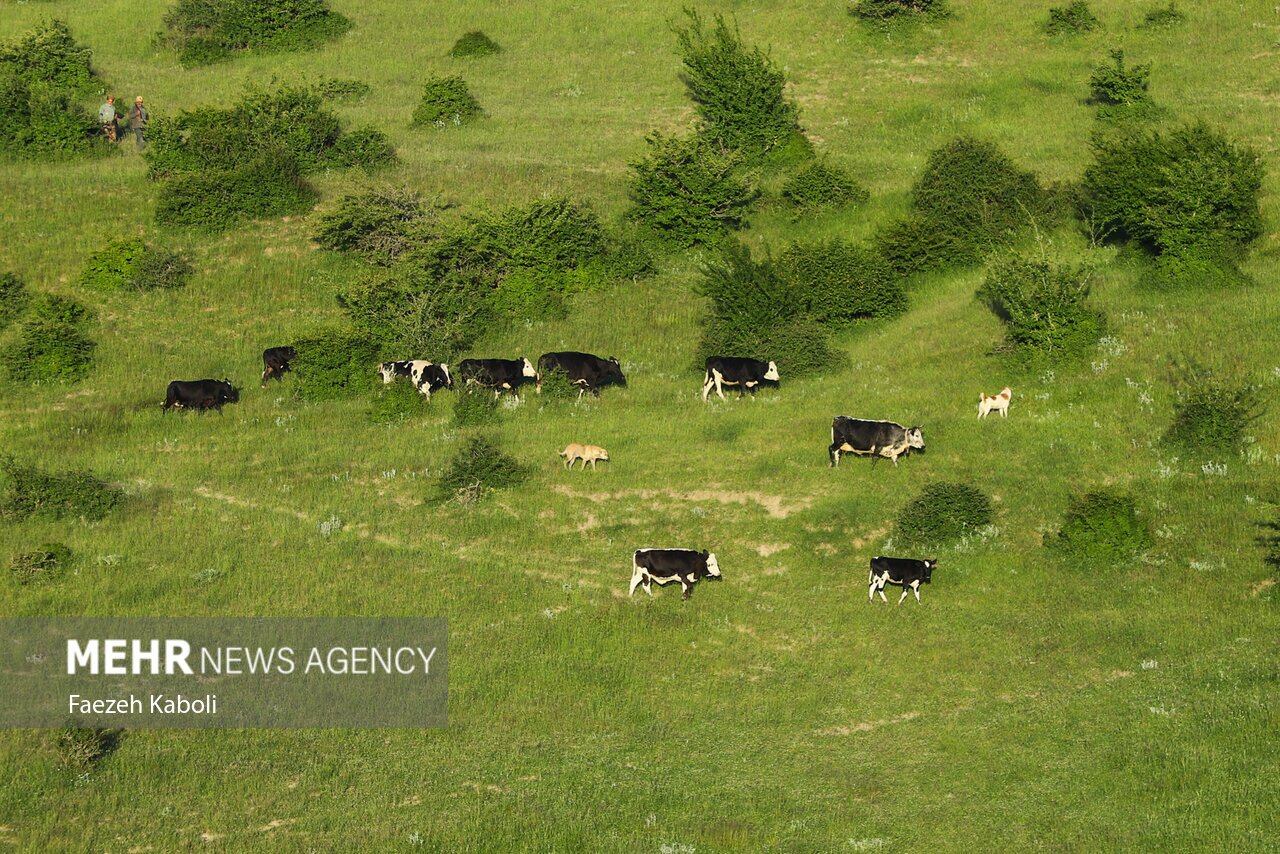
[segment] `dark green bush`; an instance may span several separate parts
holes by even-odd
[[[102,83],[92,68],[91,61],[92,51],[87,47],[76,43],[68,25],[60,20],[55,19],[42,22],[13,42],[0,44],[0,71],[8,70],[30,85],[44,84],[54,91],[64,93],[72,97],[86,97],[101,91]]]
[[[556,405],[577,400],[583,396],[583,388],[569,379],[568,374],[560,370],[554,370],[542,375],[538,403],[543,407]]]
[[[377,344],[361,333],[343,329],[329,327],[315,332],[293,343],[298,354],[291,364],[295,394],[302,399],[314,401],[356,397],[374,389],[378,356]]]
[[[1074,0],[1065,7],[1055,7],[1050,9],[1048,19],[1044,25],[1045,32],[1051,35],[1074,34],[1088,32],[1101,27],[1101,22],[1092,11],[1085,0]]]
[[[493,490],[513,487],[527,480],[531,472],[530,468],[503,452],[491,441],[483,437],[476,436],[467,440],[442,474],[437,487],[437,498],[442,501],[454,501],[465,504],[477,501]]]
[[[24,158],[54,158],[89,153],[104,153],[112,150],[109,143],[95,137],[99,129],[93,116],[75,102],[68,93],[54,89],[48,84],[28,82],[0,65],[0,102],[5,105],[4,121],[0,123],[0,152]]]
[[[453,424],[459,427],[473,427],[490,425],[498,419],[498,397],[492,391],[473,385],[462,385],[457,388],[453,413]]]
[[[776,361],[786,377],[796,377],[829,368],[839,363],[841,357],[830,347],[828,331],[819,321],[808,315],[797,291],[790,286],[772,260],[755,261],[746,247],[733,245],[726,248],[719,258],[704,267],[698,290],[711,300],[711,311],[704,323],[698,356],[699,364],[710,356],[734,356]]]
[[[930,153],[924,171],[911,190],[912,216],[881,231],[875,239],[879,250],[897,271],[904,273],[978,261],[993,250],[1008,244],[1038,219],[1054,215],[1051,195],[1042,189],[1034,173],[1021,170],[993,143],[962,136]]]
[[[994,264],[977,294],[1006,325],[1006,347],[1011,350],[1056,359],[1078,355],[1097,342],[1104,328],[1102,316],[1085,304],[1091,288],[1091,272],[1083,267],[1051,266],[1046,260],[1035,261],[1013,256]]]
[[[316,92],[324,99],[357,101],[368,95],[371,90],[370,84],[360,80],[351,78],[338,78],[326,77],[319,80],[314,87]]]
[[[237,52],[251,49],[276,52],[309,49],[340,35],[350,28],[350,21],[330,9],[327,0],[179,0],[164,16],[166,31],[161,38],[180,52],[180,60],[187,66],[206,64],[224,59]]]
[[[566,314],[566,279],[562,272],[526,268],[515,270],[503,277],[492,297],[492,301],[495,317],[514,323],[526,323],[543,320],[563,318]]]
[[[472,31],[466,33],[457,40],[449,52],[452,57],[476,57],[492,55],[501,52],[502,48],[482,31]]]
[[[371,127],[362,127],[340,135],[328,152],[328,161],[331,165],[341,168],[360,166],[370,169],[391,165],[397,161],[395,149],[388,136],[381,131]]]
[[[367,415],[371,422],[377,424],[398,423],[427,413],[427,398],[410,382],[394,382],[389,385],[379,385],[373,396]]]
[[[1125,67],[1123,50],[1113,50],[1110,54],[1112,60],[1110,64],[1102,64],[1096,67],[1090,78],[1091,103],[1098,105],[1098,116],[1105,119],[1135,118],[1149,113],[1155,106],[1148,91],[1151,63]]]
[[[934,482],[925,486],[919,495],[905,505],[898,515],[892,536],[895,548],[935,548],[976,533],[982,528],[992,523],[994,517],[990,498],[977,489],[964,484],[949,482]]]
[[[297,161],[283,148],[246,153],[246,158],[236,166],[222,169],[213,168],[179,175],[162,182],[157,202],[156,219],[162,224],[194,227],[209,230],[221,230],[243,219],[267,218],[307,212],[313,205],[318,195],[302,176]]]
[[[339,292],[338,301],[363,339],[388,352],[410,352],[429,355],[433,359],[442,360],[465,350],[485,328],[491,316],[492,286],[486,280],[464,273],[447,272],[443,275],[410,259],[360,279]]]
[[[91,366],[96,345],[88,336],[86,329],[94,317],[90,309],[70,299],[48,294],[40,294],[31,300],[29,308],[18,323],[16,336],[0,350],[0,364],[11,381],[27,384],[45,382],[75,382],[82,378]]]
[[[801,311],[824,325],[834,328],[844,327],[865,319],[896,316],[906,311],[908,300],[902,280],[879,254],[838,239],[808,244],[794,244],[783,253],[777,264],[781,276],[795,294]]]
[[[184,286],[194,270],[190,262],[183,254],[146,244],[138,237],[114,242],[90,256],[77,282],[82,286],[101,291],[169,289]]]
[[[482,110],[477,100],[472,94],[463,78],[456,76],[446,77],[432,77],[425,83],[421,99],[413,113],[412,125],[431,125],[439,128],[462,125],[482,115]]]
[[[1146,12],[1143,22],[1139,25],[1139,29],[1156,29],[1179,25],[1186,21],[1186,16],[1172,0],[1167,7],[1154,7]]]
[[[936,20],[950,17],[951,13],[944,0],[859,0],[850,7],[850,14],[869,23],[880,25],[923,20]]]
[[[0,274],[0,332],[4,331],[7,327],[24,313],[30,303],[31,297],[24,283],[13,273]]]
[[[705,135],[726,147],[740,150],[750,157],[761,155],[783,144],[797,128],[798,108],[784,95],[785,77],[768,55],[756,47],[749,48],[743,44],[736,27],[731,28],[721,15],[716,14],[714,26],[708,27],[696,11],[686,8],[684,26],[673,26],[684,67],[683,80],[705,126]]]
[[[1074,498],[1065,514],[1061,529],[1056,535],[1046,536],[1045,545],[1049,550],[1072,562],[1082,564],[1109,565],[1130,559],[1150,548],[1153,541],[1146,522],[1139,513],[1133,497],[1117,489],[1103,488]]]
[[[869,191],[855,182],[847,173],[820,158],[787,180],[782,187],[781,196],[797,209],[797,216],[816,210],[840,208],[864,203],[869,199]]]
[[[1265,413],[1265,406],[1258,387],[1250,382],[1231,378],[1191,361],[1174,366],[1172,381],[1176,397],[1173,422],[1163,436],[1163,443],[1181,448],[1187,453],[1207,458],[1217,455],[1235,455],[1243,449],[1247,429]]]
[[[1098,234],[1112,239],[1133,241],[1151,256],[1170,255],[1153,274],[1167,273],[1171,285],[1195,281],[1198,269],[1219,268],[1219,276],[1203,276],[1203,285],[1239,280],[1232,261],[1263,231],[1259,202],[1263,178],[1262,158],[1255,149],[1237,145],[1202,123],[1168,132],[1123,126],[1093,136],[1094,163],[1086,169],[1082,183],[1082,214]]]
[[[11,560],[10,569],[18,583],[23,585],[47,580],[61,573],[71,563],[72,551],[63,543],[45,543],[37,551],[14,554]]]
[[[751,181],[740,173],[741,155],[699,134],[677,137],[655,132],[646,137],[650,151],[645,159],[631,164],[628,194],[634,205],[628,215],[671,243],[683,247],[720,242],[729,230],[743,227],[748,207],[760,195]]]
[[[634,224],[627,224],[622,232],[613,234],[607,236],[604,254],[600,260],[609,277],[616,280],[633,281],[647,276],[655,272],[655,251],[651,235],[644,233]]]
[[[77,774],[87,773],[99,762],[114,750],[120,737],[119,731],[73,725],[68,725],[57,732],[54,738],[54,750],[60,766],[70,772]]]
[[[422,247],[439,236],[440,230],[435,211],[427,207],[420,195],[408,189],[376,187],[342,197],[335,209],[320,216],[314,239],[320,246],[331,250],[357,252],[375,263],[390,264],[407,252]]]
[[[19,520],[35,517],[58,519],[69,518],[80,518],[92,521],[99,520],[118,507],[124,497],[122,491],[87,472],[50,472],[19,463],[13,456],[2,456],[0,460],[0,485],[4,485],[0,497],[0,518]]]

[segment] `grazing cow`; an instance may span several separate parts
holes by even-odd
[[[538,360],[538,382],[537,389],[540,393],[541,385],[544,377],[553,371],[562,371],[572,383],[580,387],[580,395],[587,390],[598,396],[602,387],[610,385],[626,386],[626,381],[617,359],[613,357],[606,359],[590,354],[571,351],[544,353]]]
[[[436,364],[427,363],[419,372],[414,373],[411,377],[419,392],[429,400],[432,392],[441,388],[452,388],[452,382],[448,365],[444,363]]]
[[[874,596],[877,591],[883,601],[888,603],[883,590],[886,584],[903,586],[902,594],[897,604],[901,604],[909,592],[914,592],[916,600],[920,601],[919,587],[921,583],[931,583],[931,575],[937,563],[937,559],[927,559],[923,560],[875,556],[870,560],[869,586],[869,601],[874,602]]]
[[[202,411],[212,408],[220,412],[224,404],[238,402],[239,393],[226,378],[221,381],[209,379],[194,381],[172,381],[167,388],[166,397],[161,409],[166,412],[172,408],[184,408]]]
[[[414,384],[418,384],[417,378],[425,368],[433,363],[427,360],[403,360],[380,363],[378,370],[384,384],[391,384],[399,376],[409,377]]]
[[[780,379],[776,364],[772,361],[766,362],[750,358],[714,357],[706,359],[702,398],[706,401],[713,386],[720,399],[725,399],[721,386],[738,386],[739,396],[748,391],[753,395],[761,383],[765,381],[777,383]]]
[[[280,382],[283,373],[289,371],[291,362],[298,354],[293,346],[269,347],[263,353],[264,370],[262,376],[262,385],[266,386],[267,380],[273,378]]]
[[[1011,389],[1006,385],[997,396],[989,396],[980,391],[980,401],[978,407],[978,419],[985,418],[992,411],[998,411],[1002,417],[1007,417],[1012,394]]]
[[[537,374],[532,363],[525,356],[515,360],[497,359],[466,359],[458,364],[459,374],[465,384],[475,384],[495,391],[495,397],[505,390],[509,390],[518,397],[520,385],[537,379]]]
[[[576,460],[582,459],[582,468],[584,471],[589,461],[593,470],[596,469],[596,460],[609,461],[608,452],[602,447],[586,444],[570,443],[559,455],[565,458],[565,468],[571,468]]]
[[[896,422],[855,419],[844,416],[836,416],[832,425],[832,440],[829,450],[832,466],[838,466],[840,453],[844,452],[871,456],[873,461],[880,456],[890,458],[896,467],[898,457],[913,450],[924,451],[925,447],[920,426],[905,428]]]
[[[713,578],[718,580],[722,578],[715,553],[685,549],[646,549],[638,549],[633,556],[633,574],[630,584],[629,595],[633,595],[636,587],[643,584],[646,593],[652,596],[651,583],[661,585],[678,580],[683,590],[682,600],[689,600],[693,583],[704,578]]]

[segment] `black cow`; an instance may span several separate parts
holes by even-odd
[[[897,604],[901,604],[909,592],[914,592],[916,600],[920,601],[919,587],[921,583],[931,583],[931,575],[937,563],[937,559],[927,559],[923,560],[875,556],[870,560],[869,586],[869,601],[874,602],[874,596],[877,591],[883,601],[887,603],[884,590],[886,583],[903,586],[903,592]]]
[[[832,440],[829,450],[832,467],[837,466],[841,452],[872,456],[873,462],[879,457],[891,458],[896,466],[898,457],[912,450],[924,451],[925,447],[921,429],[917,426],[906,428],[896,422],[855,419],[844,416],[836,416],[832,424]]]
[[[629,595],[633,595],[636,587],[643,584],[646,593],[652,596],[651,584],[655,582],[660,585],[679,580],[683,591],[682,600],[689,600],[693,583],[703,578],[722,579],[715,553],[685,549],[639,549],[634,553],[633,562],[634,569],[630,584]]]
[[[520,386],[537,378],[537,374],[532,363],[525,356],[514,360],[500,359],[464,359],[458,365],[458,372],[465,384],[475,384],[495,391],[495,397],[505,390],[509,390],[518,397]]]
[[[175,407],[203,411],[211,408],[220,412],[224,404],[238,402],[239,393],[226,378],[221,381],[209,379],[195,381],[172,381],[168,386],[165,400],[162,406],[163,412]]]
[[[713,386],[720,399],[725,399],[721,386],[738,386],[740,398],[745,391],[754,394],[760,384],[765,381],[777,383],[780,379],[776,364],[772,361],[767,362],[748,358],[712,356],[706,360],[704,383],[702,391],[703,401],[707,400]]]
[[[598,396],[602,387],[610,385],[626,386],[626,381],[617,359],[613,357],[606,359],[590,354],[572,351],[544,353],[538,360],[538,384],[537,389],[540,393],[543,377],[554,371],[561,371],[567,376],[571,383],[580,386],[580,394],[588,390]]]
[[[262,376],[262,385],[266,386],[267,380],[273,378],[280,382],[282,374],[290,370],[290,364],[298,354],[293,346],[270,347],[263,351],[264,370]]]

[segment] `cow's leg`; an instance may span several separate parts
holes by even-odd
[[[904,585],[902,594],[900,598],[896,604],[900,605],[905,598],[906,598],[910,591],[908,586]]]
[[[629,596],[633,595],[636,588],[641,582],[643,578],[643,573],[638,566],[635,566],[633,572],[630,582],[629,591]]]
[[[831,467],[838,467],[840,451],[838,445],[833,443],[829,448],[829,454],[831,462]]]
[[[874,603],[874,599],[876,587],[876,582],[874,576],[872,576],[869,582],[869,603]]]
[[[647,576],[644,581],[644,588],[649,597],[652,598],[652,593],[651,589],[652,583],[652,576]]]
[[[883,580],[879,583],[878,592],[882,601],[887,604],[887,598],[884,593],[885,583]]]
[[[917,601],[920,602],[919,586],[920,582],[918,580],[912,583],[911,587]]]
[[[704,379],[704,382],[702,390],[702,398],[704,402],[707,401],[710,391],[714,384],[714,381],[710,373],[707,373]]]
[[[692,585],[694,580],[693,576],[689,576],[687,579],[683,577],[679,578],[682,588],[682,601],[689,600],[691,596]]]
[[[717,394],[722,401],[726,399],[723,393],[723,376],[717,371],[712,371]]]

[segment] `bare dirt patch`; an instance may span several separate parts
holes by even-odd
[[[818,730],[815,734],[822,736],[845,736],[872,731],[882,727],[914,720],[920,717],[922,713],[911,711],[895,717],[871,721],[863,721],[848,725],[832,727],[824,730]]]
[[[807,509],[812,505],[812,498],[790,500],[785,497],[756,492],[738,492],[714,489],[681,492],[670,489],[643,489],[596,493],[579,492],[568,486],[556,485],[555,491],[574,498],[582,498],[597,502],[634,498],[646,501],[661,497],[690,502],[712,501],[724,504],[757,505],[773,518],[786,518],[793,513]]]
[[[1250,591],[1250,596],[1255,597],[1259,595],[1264,591],[1272,587],[1277,583],[1275,579],[1264,579],[1251,586]]]

